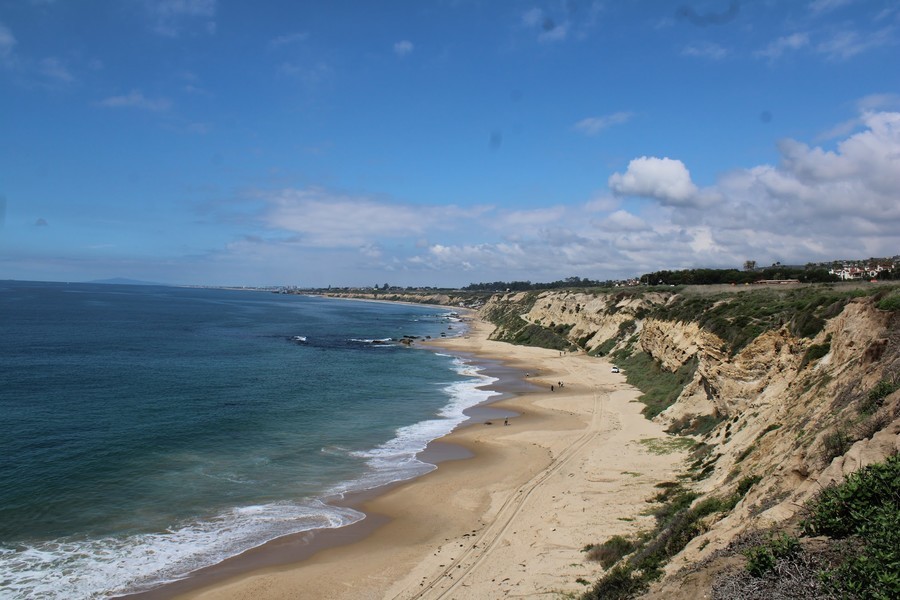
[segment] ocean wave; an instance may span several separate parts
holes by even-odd
[[[397,429],[393,438],[373,449],[351,452],[351,456],[366,459],[369,469],[366,475],[354,482],[341,484],[332,490],[336,495],[361,489],[369,489],[419,476],[437,468],[433,465],[419,460],[416,455],[424,451],[429,442],[444,436],[452,431],[467,418],[464,413],[465,409],[485,402],[498,393],[483,388],[497,379],[480,373],[481,369],[454,356],[452,364],[455,371],[468,379],[448,384],[442,389],[449,399],[438,413],[438,418],[423,421]]]
[[[183,578],[193,571],[216,563],[280,536],[318,529],[343,527],[363,519],[363,514],[350,508],[329,506],[318,499],[302,503],[278,503],[237,507],[208,520],[185,523],[163,532],[94,539],[62,539],[31,544],[27,543],[0,546],[0,580],[3,584],[3,597],[12,599],[49,598],[90,600],[141,590]]]
[[[112,595],[147,590],[165,583],[181,579],[200,568],[210,566],[281,536],[319,529],[343,527],[363,519],[363,514],[350,508],[333,506],[319,498],[299,502],[283,502],[235,507],[211,518],[181,523],[161,532],[89,539],[69,538],[38,542],[0,543],[0,579],[3,599],[49,598],[94,600]],[[398,428],[392,439],[371,449],[355,452],[338,445],[321,447],[322,454],[348,455],[363,459],[368,467],[366,473],[360,477],[337,485],[325,491],[321,498],[340,496],[350,492],[376,488],[393,482],[407,480],[437,468],[416,458],[430,442],[449,433],[467,418],[463,410],[489,400],[496,393],[483,388],[497,379],[483,375],[478,367],[457,357],[451,357],[451,367],[463,380],[441,385],[447,400],[434,418]],[[203,475],[230,478],[231,472]]]

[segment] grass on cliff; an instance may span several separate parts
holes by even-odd
[[[812,338],[822,330],[827,320],[839,314],[850,300],[868,292],[859,289],[849,290],[816,286],[789,290],[761,289],[750,290],[737,293],[701,294],[681,294],[669,305],[655,309],[652,316],[661,320],[684,322],[696,321],[704,329],[720,337],[725,343],[725,350],[734,355],[764,332],[786,326],[793,335],[803,338]]]
[[[836,569],[826,574],[826,579],[830,586],[843,595],[877,599],[900,598],[900,455],[894,454],[881,463],[872,464],[852,474],[841,484],[823,489],[807,506],[810,515],[800,524],[804,534],[811,536],[827,536],[834,539],[853,539],[860,544],[859,551],[850,556]]]
[[[497,302],[487,307],[484,314],[485,318],[497,326],[497,335],[495,339],[521,345],[535,346],[560,350],[571,350],[576,348],[566,337],[572,326],[567,324],[553,325],[549,327],[545,327],[536,323],[529,323],[520,316],[528,312],[534,305],[537,299],[537,293],[529,293],[517,302]]]
[[[620,351],[613,354],[618,365],[624,370],[628,384],[635,386],[643,393],[638,400],[646,405],[642,413],[649,419],[652,419],[674,403],[680,395],[686,384],[692,380],[698,364],[698,358],[693,357],[675,372],[668,371],[660,366],[654,359],[644,352],[640,351],[629,354],[625,351]]]
[[[582,600],[617,600],[635,597],[647,589],[650,583],[661,576],[663,566],[695,537],[708,529],[710,519],[729,513],[759,479],[746,477],[737,486],[734,492],[720,496],[711,496],[696,502],[697,494],[677,484],[665,487],[652,501],[659,504],[651,511],[657,522],[654,529],[632,538],[614,537],[601,544],[586,547],[590,557],[600,561],[606,569],[615,564],[593,587],[582,596]]]
[[[784,532],[771,532],[765,541],[745,550],[746,572],[734,580],[730,587],[737,589],[756,589],[756,597],[797,597],[784,592],[791,590],[818,590],[816,597],[886,600],[900,597],[900,455],[894,454],[881,463],[872,464],[849,475],[843,483],[824,488],[805,505],[806,516],[800,524],[802,535],[811,539],[803,542]],[[816,556],[830,555],[826,564],[816,567]],[[814,542],[816,547],[813,555],[805,547]]]

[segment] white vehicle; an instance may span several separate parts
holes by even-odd
[[[614,364],[611,369],[611,372],[614,373],[620,373],[620,369],[616,366]]]

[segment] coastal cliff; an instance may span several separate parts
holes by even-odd
[[[604,563],[609,575],[584,597],[631,597],[644,593],[656,598],[733,597],[726,589],[746,575],[744,553],[765,547],[766,535],[794,535],[816,494],[865,466],[883,461],[900,450],[900,290],[896,287],[851,288],[812,286],[789,289],[684,289],[668,291],[632,290],[612,292],[570,291],[522,292],[493,295],[480,310],[481,317],[496,324],[493,339],[608,357],[626,373],[629,383],[644,391],[645,413],[692,446],[691,459],[670,487],[648,501],[651,510],[666,510],[666,502],[678,504],[681,516],[634,540],[622,541],[621,560]],[[796,582],[754,583],[765,594]],[[824,568],[807,566],[811,578]],[[621,595],[609,595],[609,589],[629,589]],[[804,538],[797,542],[803,549],[814,543]],[[813,595],[827,592],[813,586]]]

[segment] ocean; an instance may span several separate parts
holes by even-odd
[[[346,525],[365,518],[359,511],[330,503],[345,494],[415,477],[436,468],[415,458],[430,441],[445,434],[465,420],[463,409],[485,402],[495,393],[481,388],[493,380],[463,358],[390,342],[403,336],[436,337],[461,333],[463,327],[449,309],[236,290],[0,281],[0,598],[97,598],[149,589],[283,535]]]

